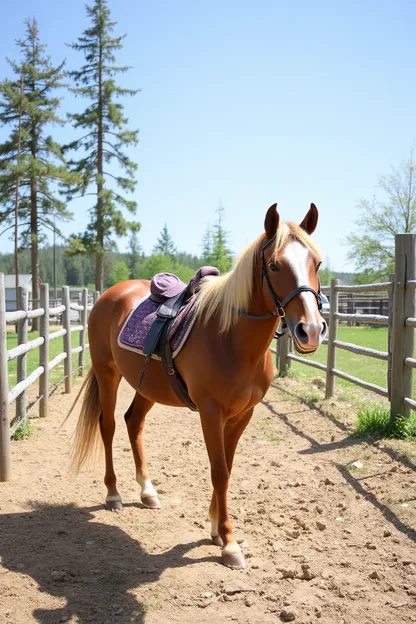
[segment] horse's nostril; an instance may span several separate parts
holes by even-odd
[[[327,329],[327,324],[325,320],[322,321],[322,327],[321,334],[323,337],[326,333]]]
[[[304,323],[303,322],[299,322],[296,327],[295,330],[295,334],[297,338],[299,341],[304,343],[308,342],[308,335],[305,329]]]

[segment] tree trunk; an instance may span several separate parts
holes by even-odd
[[[103,87],[102,80],[102,44],[100,35],[99,71],[98,95],[99,109],[97,143],[97,238],[98,250],[96,254],[96,268],[95,287],[101,294],[104,289],[104,217],[103,194],[103,129],[102,125],[103,109],[103,96],[102,91]]]
[[[32,177],[31,186],[31,216],[30,220],[31,234],[31,255],[32,277],[32,307],[34,309],[39,307],[40,293],[39,255],[38,246],[38,229],[37,206],[37,190],[36,179]],[[39,331],[39,318],[32,319],[32,331]]]

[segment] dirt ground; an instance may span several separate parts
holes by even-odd
[[[163,509],[152,511],[139,506],[139,489],[134,480],[133,461],[122,416],[131,401],[132,391],[122,384],[119,395],[115,456],[118,485],[126,507],[120,512],[107,512],[103,506],[105,493],[102,468],[85,470],[76,480],[66,476],[70,436],[76,417],[59,429],[74,395],[54,394],[48,419],[36,421],[35,433],[25,441],[13,442],[13,480],[0,485],[0,622],[14,624],[75,622],[100,624],[142,622],[147,624],[233,622],[248,624],[279,622],[343,624],[393,624],[416,622],[416,499],[415,446],[410,444],[367,443],[350,437],[350,406],[316,401],[307,405],[307,390],[293,379],[277,381],[258,408],[238,448],[230,488],[229,505],[237,535],[246,539],[247,570],[234,572],[220,565],[220,550],[210,543],[207,513],[210,491],[209,467],[198,416],[185,409],[154,408],[149,415],[144,437],[153,479],[158,488]]]

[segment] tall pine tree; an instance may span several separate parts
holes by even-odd
[[[212,250],[212,233],[211,226],[208,224],[202,240],[202,258],[201,258],[205,265],[213,265]]]
[[[217,220],[213,226],[212,245],[212,253],[211,257],[213,265],[218,268],[221,274],[230,270],[232,263],[232,255],[230,250],[228,247],[228,234],[224,228],[224,208],[221,201],[216,211],[217,215]]]
[[[96,254],[96,289],[102,291],[104,287],[104,253],[112,235],[123,236],[130,230],[139,230],[138,222],[128,222],[122,213],[122,207],[134,214],[137,208],[136,202],[125,198],[118,190],[133,192],[136,184],[135,176],[136,166],[121,149],[138,143],[138,131],[125,128],[129,120],[123,114],[124,107],[117,99],[124,95],[134,95],[137,91],[116,86],[114,76],[125,72],[130,68],[116,65],[115,51],[122,49],[122,41],[125,36],[112,37],[116,22],[111,21],[107,0],[94,0],[93,6],[85,6],[91,24],[71,47],[84,55],[85,62],[79,70],[68,72],[75,84],[73,92],[89,100],[89,105],[82,113],[70,115],[74,128],[82,131],[83,136],[68,145],[68,149],[81,150],[82,154],[79,160],[71,160],[72,170],[82,175],[82,182],[70,188],[68,197],[87,194],[88,189],[94,186],[95,204],[90,208],[91,219],[85,234],[72,239],[77,250]],[[116,167],[111,173],[110,170],[115,163]],[[114,184],[109,186],[110,179]]]
[[[139,276],[140,267],[142,260],[142,255],[143,255],[140,243],[139,244],[137,233],[132,231],[129,241],[129,248],[128,261],[129,275],[130,279],[137,279]]]
[[[40,291],[39,244],[42,239],[44,228],[56,229],[55,218],[65,220],[71,216],[64,203],[59,198],[56,185],[74,183],[77,178],[76,174],[70,174],[64,160],[62,149],[49,134],[51,124],[63,124],[57,113],[61,100],[55,93],[62,86],[64,62],[55,67],[46,52],[46,46],[41,44],[37,22],[34,18],[25,21],[26,31],[25,38],[16,42],[22,56],[19,62],[7,60],[13,71],[14,77],[0,83],[0,123],[11,126],[10,136],[0,147],[0,223],[13,223],[17,190],[20,186],[19,215],[23,245],[31,246],[31,264],[34,307],[38,307]],[[34,319],[33,328],[37,327],[38,319]],[[19,134],[19,120],[21,126]]]
[[[154,247],[153,252],[155,254],[160,254],[174,258],[177,251],[172,237],[168,231],[166,223],[165,224]]]

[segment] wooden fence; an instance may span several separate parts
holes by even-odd
[[[276,366],[280,375],[285,375],[292,361],[313,367],[326,373],[326,398],[333,396],[335,389],[335,378],[340,378],[389,399],[390,403],[391,418],[395,419],[398,415],[409,416],[411,408],[416,410],[416,401],[412,399],[412,372],[416,365],[414,357],[414,330],[416,326],[416,308],[415,304],[416,284],[416,234],[399,234],[395,240],[395,273],[388,282],[365,285],[347,286],[341,285],[337,279],[333,279],[330,287],[322,288],[323,292],[329,294],[330,312],[322,314],[328,321],[328,338],[322,342],[328,345],[326,365],[291,352],[291,337],[287,334],[278,341],[276,349],[271,349],[276,355]],[[365,381],[344,372],[336,368],[336,349],[343,349],[358,355],[382,360],[388,363],[385,388]],[[388,326],[388,351],[381,351],[337,340],[338,325],[341,322],[370,325]],[[365,292],[388,292],[388,315],[349,313],[339,312],[339,293],[362,293]]]
[[[41,294],[40,307],[32,310],[28,309],[28,292],[25,288],[19,287],[19,309],[15,311],[6,311],[4,280],[4,275],[0,272],[0,482],[11,479],[11,455],[10,440],[12,434],[10,416],[10,406],[15,402],[16,415],[13,421],[15,429],[22,425],[30,411],[38,404],[40,418],[48,415],[48,401],[52,391],[50,385],[50,372],[63,361],[64,375],[60,382],[65,382],[65,392],[70,393],[72,389],[72,379],[74,374],[82,375],[85,367],[85,354],[90,345],[86,342],[88,313],[92,306],[88,304],[88,292],[86,288],[82,290],[81,303],[71,302],[69,287],[64,286],[62,290],[62,305],[50,307],[49,300],[49,286],[41,283]],[[10,350],[7,346],[7,323],[17,324],[18,345]],[[27,376],[27,353],[34,349],[39,349],[39,365]],[[29,321],[40,316],[40,336],[28,341],[28,329]],[[17,358],[17,383],[9,389],[8,361]],[[50,361],[49,348],[51,341],[63,339],[63,350]],[[39,385],[38,397],[29,407],[26,392],[36,381]],[[62,319],[62,329],[50,332],[50,320]],[[71,311],[78,311],[80,320],[78,324],[71,324]],[[72,348],[71,335],[79,332],[79,345]],[[78,367],[73,370],[72,360],[73,354],[78,354]],[[95,292],[94,299],[99,295]]]

